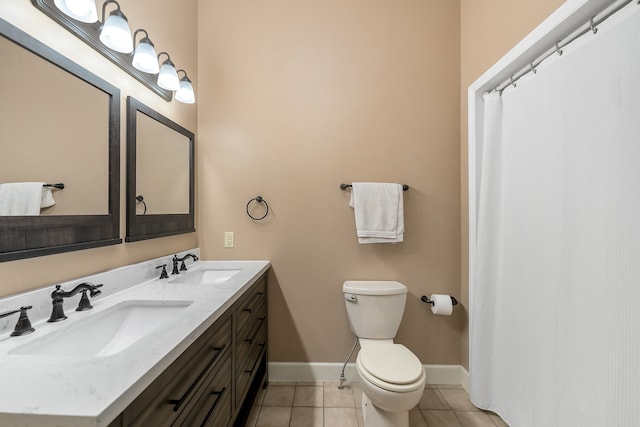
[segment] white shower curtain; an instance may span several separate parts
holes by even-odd
[[[588,34],[565,48],[562,56],[556,55],[502,94],[487,96],[484,107],[484,128],[479,173],[475,276],[470,287],[470,396],[477,406],[494,411],[513,427],[640,427],[640,8],[635,1],[601,25],[596,35]]]

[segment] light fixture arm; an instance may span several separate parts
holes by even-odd
[[[173,66],[174,66],[173,62],[171,60],[170,55],[165,51],[163,51],[158,54],[158,59],[160,63],[160,56],[164,54],[168,57],[167,58],[164,62],[161,62],[162,63],[168,63]]]
[[[103,3],[102,8],[102,23],[103,25],[106,20],[105,16],[106,10],[106,8],[108,4],[113,3],[116,5],[116,9],[110,13],[113,14],[117,14],[123,17],[124,17],[124,15],[119,4],[116,0],[108,0]]]
[[[184,74],[183,78],[180,80],[185,80],[190,82],[190,78],[189,80],[187,73],[184,69],[180,69],[175,72],[179,75],[180,72],[183,72]]]
[[[142,43],[146,43],[154,47],[154,45],[149,38],[148,32],[144,29],[138,29],[133,33],[133,37],[134,47],[136,44],[136,37],[138,33],[144,33],[144,37],[141,38],[139,42]]]

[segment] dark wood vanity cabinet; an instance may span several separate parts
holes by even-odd
[[[235,372],[234,402],[236,407],[241,407],[253,379],[262,374],[261,362],[266,351],[267,339],[266,279],[257,282],[254,287],[239,300],[234,313],[235,322],[234,327]]]
[[[222,427],[244,424],[259,388],[266,379],[267,313],[266,274],[258,280],[206,331],[186,350],[133,402],[108,427],[195,426]]]

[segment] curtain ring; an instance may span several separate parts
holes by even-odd
[[[559,45],[559,42],[556,42],[555,46],[556,50],[556,52],[560,57],[563,53],[564,52],[560,49]]]
[[[517,85],[516,84],[514,80],[513,76],[513,74],[510,78],[511,85],[512,85],[515,89]]]
[[[246,212],[249,217],[254,220],[257,221],[263,220],[268,215],[269,211],[269,207],[266,201],[261,196],[257,196],[249,201],[246,206]],[[250,204],[254,201],[259,204],[264,203],[266,210],[263,216],[259,217],[255,217],[250,213],[249,208]]]
[[[534,74],[538,73],[537,72],[537,70],[534,66],[534,62],[532,61],[531,61],[530,66],[530,71]]]
[[[590,21],[590,27],[594,35],[595,34],[596,34],[598,30],[595,26],[594,23],[594,18],[596,17],[592,17]]]

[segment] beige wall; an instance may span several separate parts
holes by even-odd
[[[28,1],[20,0],[2,0],[0,4],[0,17],[8,21],[99,76],[121,89],[121,217],[120,234],[123,238],[125,232],[126,138],[126,96],[131,95],[185,127],[196,131],[197,105],[187,105],[176,102],[169,103],[161,99],[43,14]],[[184,235],[164,238],[10,262],[0,263],[0,296],[16,293],[97,272],[199,246],[195,232]],[[158,51],[167,50],[178,67],[185,68],[197,88],[196,0],[180,1],[120,0],[121,7],[129,20],[132,30],[142,27],[147,30]]]
[[[199,2],[199,113],[198,170],[200,210],[199,233],[203,258],[228,259],[271,259],[274,273],[270,288],[270,361],[337,362],[347,357],[353,338],[347,320],[341,286],[346,279],[396,280],[408,285],[410,294],[397,340],[408,345],[424,363],[460,364],[461,316],[433,316],[419,297],[434,292],[456,294],[460,291],[459,28],[459,3],[451,0],[401,0],[390,2],[356,0],[235,2],[208,0]],[[412,187],[405,195],[405,243],[394,245],[358,245],[355,235],[353,213],[349,205],[349,191],[340,191],[340,182],[369,181],[404,182]],[[266,221],[252,222],[244,212],[247,201],[262,194],[272,209]],[[236,248],[223,249],[223,232],[235,231]]]
[[[461,269],[463,303],[466,308],[469,300],[468,265],[468,195],[467,184],[468,180],[467,165],[467,88],[471,84],[562,4],[564,0],[541,0],[537,1],[511,0],[487,0],[480,2],[472,0],[461,0],[461,112],[460,116],[461,138],[461,237],[462,256]],[[462,363],[468,370],[468,331],[466,327],[468,320],[465,312],[465,326],[462,337]]]

